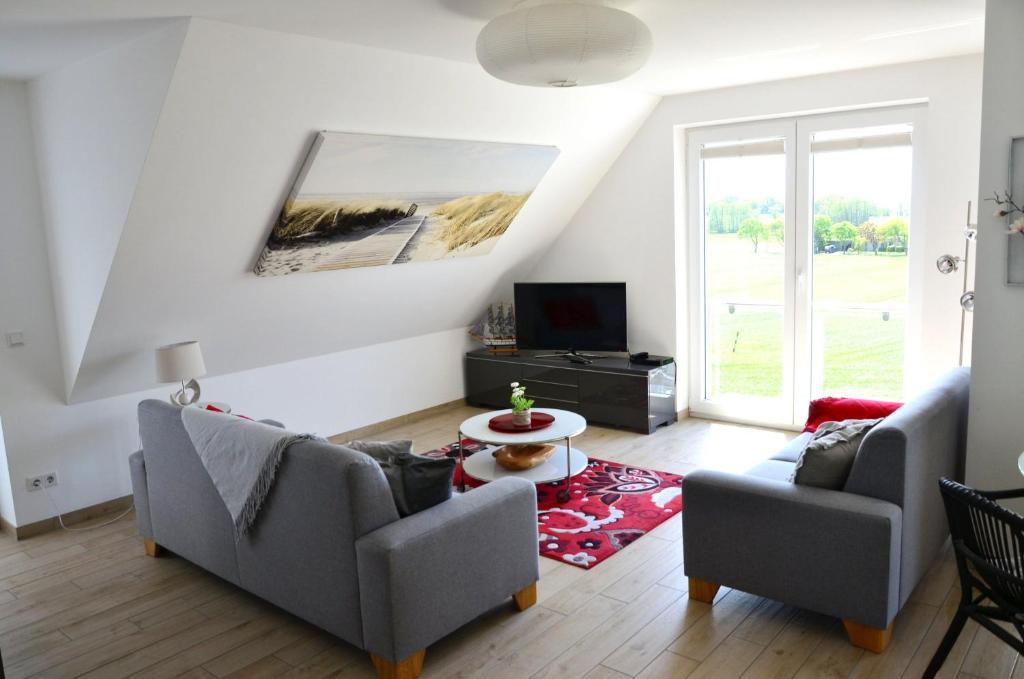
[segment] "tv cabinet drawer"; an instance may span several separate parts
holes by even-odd
[[[578,384],[578,372],[569,369],[535,365],[523,365],[522,376],[524,381],[529,383],[540,382],[576,387]]]
[[[471,405],[480,407],[499,408],[508,408],[511,392],[510,383],[521,379],[521,368],[517,365],[498,361],[473,359],[468,361],[465,375],[466,393],[466,400]]]
[[[547,408],[565,410],[577,413],[582,415],[580,404],[575,400],[570,401],[550,398],[539,397],[534,399],[534,408]]]
[[[527,397],[535,400],[540,399],[551,399],[569,402],[578,402],[578,387],[568,385],[536,381],[525,377],[522,383],[526,388]]]
[[[581,373],[579,396],[581,404],[581,414],[588,420],[642,431],[649,430],[648,389],[648,380],[643,377],[624,377],[593,372]]]

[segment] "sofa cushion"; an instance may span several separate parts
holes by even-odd
[[[812,433],[805,432],[792,439],[783,448],[773,455],[771,459],[795,463],[797,462],[808,442],[813,437]]]
[[[810,401],[807,421],[803,432],[813,432],[823,423],[829,421],[837,422],[845,420],[885,418],[903,405],[900,403],[851,398],[831,397],[824,397]]]
[[[349,441],[345,446],[368,455],[377,461],[388,481],[399,515],[404,517],[429,508],[451,498],[453,479],[456,462],[453,458],[428,458],[412,454],[412,442],[407,440],[394,441]]]
[[[796,484],[838,490],[844,487],[857,454],[861,442],[869,430],[883,420],[879,419],[846,420],[839,422],[826,422],[821,424],[806,445],[795,466],[791,480]]]
[[[794,471],[795,463],[779,460],[771,459],[760,463],[747,471],[745,474],[776,481],[790,481]]]

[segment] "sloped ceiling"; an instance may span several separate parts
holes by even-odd
[[[223,374],[469,325],[511,278],[528,268],[547,249],[657,102],[654,96],[608,87],[548,91],[509,85],[490,78],[475,66],[192,18],[177,62],[104,286],[79,369],[70,375],[71,401],[90,400],[154,385],[152,349],[161,343],[200,338],[210,373]],[[560,156],[508,232],[488,256],[435,262],[260,278],[249,272],[316,131],[321,129],[556,145]]]
[[[652,28],[655,50],[648,65],[624,83],[626,87],[659,94],[668,94],[982,51],[984,0],[727,0],[585,0],[618,7],[634,13]],[[6,0],[0,4],[0,75],[30,71],[96,38],[100,28],[114,39],[135,29],[137,24],[187,15],[475,64],[475,37],[487,20],[536,0],[287,0],[147,0],[141,3],[118,0]],[[86,33],[73,33],[67,25],[84,22],[97,28]],[[17,51],[6,49],[8,42],[17,46]]]
[[[69,394],[80,366],[122,231],[188,25],[181,20],[112,51],[102,52],[32,82],[31,93],[40,181],[46,214],[47,235],[66,389]]]
[[[35,11],[24,17],[18,17],[12,2],[5,2],[0,8],[0,78],[29,80],[98,54],[111,48],[126,44],[148,33],[175,22],[177,19],[119,19],[111,21],[98,21],[95,16],[76,17],[56,16],[44,19],[37,14],[43,3],[33,3]],[[70,9],[65,2],[65,10]]]

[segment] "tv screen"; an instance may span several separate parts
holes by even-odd
[[[581,350],[618,352],[627,351],[626,322],[626,300],[625,283],[516,283],[514,287],[517,339],[517,348],[525,350]]]

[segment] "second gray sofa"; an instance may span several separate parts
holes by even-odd
[[[861,444],[847,482],[841,491],[796,485],[788,481],[809,434],[803,434],[770,459],[741,475],[699,470],[683,478],[684,569],[690,580],[690,598],[711,602],[720,584],[842,619],[853,644],[879,653],[888,645],[893,620],[939,552],[949,535],[937,483],[940,477],[960,478],[964,456],[970,369],[952,370],[924,393],[905,404],[869,432]]]
[[[142,450],[131,456],[130,463],[139,529],[152,556],[164,548],[370,653],[380,678],[419,676],[426,647],[512,596],[520,610],[535,603],[538,574],[536,487],[524,479],[501,479],[405,518],[399,518],[389,486],[378,464],[361,452],[319,441],[303,441],[288,448],[253,530],[236,542],[231,517],[184,429],[179,407],[151,399],[138,405]]]

